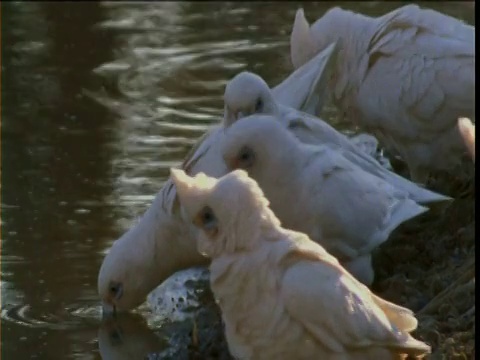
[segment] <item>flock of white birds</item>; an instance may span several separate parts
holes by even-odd
[[[131,310],[142,303],[148,293],[175,272],[190,267],[209,264],[211,288],[221,310],[229,351],[237,359],[397,359],[426,356],[431,347],[409,335],[418,325],[413,312],[374,295],[369,288],[373,281],[372,251],[386,241],[399,225],[427,211],[428,204],[452,199],[427,189],[428,179],[435,170],[451,171],[467,152],[475,159],[474,117],[475,65],[474,27],[435,11],[408,4],[377,19],[334,7],[310,26],[301,8],[297,11],[291,35],[291,58],[295,71],[281,84],[271,89],[261,77],[250,72],[239,73],[226,85],[224,119],[199,140],[179,169],[171,169],[171,175],[141,220],[113,244],[99,271],[98,288],[105,312]],[[404,160],[410,172],[409,180],[385,168],[365,149],[318,117],[328,97],[351,122],[378,139],[381,145]]]

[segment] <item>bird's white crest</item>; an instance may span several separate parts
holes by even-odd
[[[220,252],[233,252],[239,249],[244,249],[255,245],[256,234],[249,231],[268,219],[269,224],[279,225],[279,222],[268,207],[269,202],[256,182],[243,170],[235,170],[217,179],[201,174],[191,177],[181,170],[177,169],[171,169],[172,180],[177,187],[180,204],[185,208],[190,219],[203,233],[197,238],[199,251],[209,257],[214,256]],[[208,221],[203,217],[208,209]],[[237,211],[232,214],[231,207],[235,207]],[[241,232],[247,236],[237,236]]]
[[[191,177],[187,175],[184,170],[171,168],[170,173],[171,178],[176,187],[177,192],[182,196],[189,196],[189,192],[195,192],[202,193],[206,191],[210,191],[215,185],[217,181],[213,177],[208,177],[205,173],[201,172],[195,175],[195,177]]]

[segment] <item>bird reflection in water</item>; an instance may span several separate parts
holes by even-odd
[[[138,314],[126,313],[118,314],[114,317],[104,318],[99,328],[98,335],[99,350],[103,360],[145,359],[149,354],[158,353],[165,349],[168,345],[164,342],[149,328],[144,318]]]

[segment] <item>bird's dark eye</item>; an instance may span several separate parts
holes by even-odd
[[[263,111],[263,100],[260,98],[258,98],[255,104],[255,113],[259,113]]]
[[[240,167],[245,168],[247,168],[254,164],[253,163],[255,159],[255,154],[251,148],[247,147],[243,147],[240,151],[239,153],[238,160]]]
[[[214,220],[214,216],[210,209],[209,208],[205,210],[203,214],[202,219],[205,225],[209,223],[213,220]]]
[[[117,299],[120,299],[123,293],[123,288],[121,283],[117,282],[111,281],[109,285],[109,290],[112,296]]]
[[[214,237],[218,232],[218,222],[216,217],[213,211],[209,206],[205,206],[198,214],[194,219],[193,222],[196,226],[200,228],[210,237]]]
[[[216,221],[216,218],[214,214],[212,209],[210,207],[206,206],[201,212],[200,215],[200,219],[202,223],[203,226],[207,226],[211,224]]]

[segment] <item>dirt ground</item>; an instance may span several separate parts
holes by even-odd
[[[432,354],[429,359],[475,359],[475,202],[473,197],[456,200],[445,208],[434,209],[416,222],[408,224],[397,232],[391,240],[383,246],[375,258],[378,279],[374,285],[373,290],[385,298],[413,310],[417,315],[419,326],[414,336],[432,346]]]
[[[417,315],[419,325],[413,336],[431,345],[432,353],[427,359],[475,359],[475,194],[474,184],[470,184],[470,188],[466,195],[455,194],[456,199],[452,202],[433,205],[430,211],[418,218],[403,225],[396,230],[388,242],[381,246],[374,255],[374,265],[376,272],[376,280],[373,286],[374,292],[389,300],[412,309]],[[201,297],[204,306],[197,312],[195,325],[176,333],[175,341],[184,345],[170,358],[181,359],[231,359],[224,338],[218,309],[206,282]],[[434,184],[448,194],[456,193],[446,184]]]

